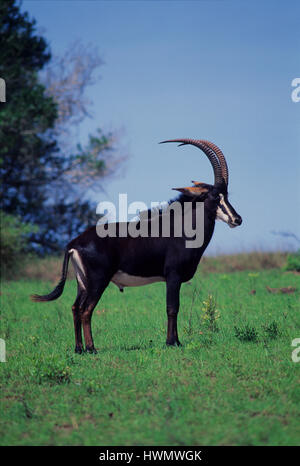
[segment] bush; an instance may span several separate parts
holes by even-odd
[[[278,324],[276,321],[274,321],[269,324],[267,324],[263,325],[263,329],[268,339],[276,339],[280,334],[280,332]]]
[[[250,327],[247,323],[244,327],[239,328],[235,326],[234,328],[235,334],[235,335],[240,341],[245,342],[256,342],[258,339],[258,335],[256,330],[254,327]]]
[[[201,316],[203,321],[206,325],[209,330],[213,332],[218,332],[218,328],[217,321],[220,317],[220,312],[218,311],[216,301],[212,294],[209,294],[207,299],[203,302],[202,312],[202,316]]]
[[[300,272],[300,250],[297,250],[299,251],[293,254],[288,254],[284,268],[285,270],[290,271],[295,271]]]
[[[255,342],[262,341],[266,343],[270,340],[273,340],[281,336],[281,332],[278,324],[275,320],[268,324],[263,324],[261,327],[262,330],[260,332],[254,327],[252,327],[248,324],[243,325],[245,326],[239,327],[235,326],[234,329],[236,339],[237,338],[242,342]]]
[[[71,371],[70,366],[66,365],[66,361],[62,360],[56,355],[52,355],[48,356],[45,356],[40,359],[39,356],[33,360],[33,363],[31,371],[31,375],[35,380],[37,384],[48,383],[51,385],[69,383],[71,379]]]
[[[11,278],[15,266],[20,267],[20,263],[22,263],[22,257],[28,247],[30,235],[38,230],[37,226],[27,223],[22,223],[18,217],[10,215],[1,211],[1,246],[0,250],[1,268],[2,277]]]

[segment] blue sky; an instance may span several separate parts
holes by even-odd
[[[100,70],[101,78],[88,90],[87,96],[93,100],[92,117],[79,128],[78,136],[83,141],[98,127],[105,129],[121,129],[120,147],[131,155],[123,176],[109,181],[105,186],[106,193],[99,196],[97,201],[110,200],[117,202],[119,193],[128,193],[128,201],[162,201],[175,197],[171,188],[189,185],[192,179],[207,182],[213,182],[212,170],[205,156],[194,147],[179,148],[175,145],[157,145],[160,140],[184,137],[212,140],[224,151],[229,167],[229,183],[230,201],[243,218],[243,226],[231,230],[223,223],[217,222],[214,237],[207,251],[209,254],[296,247],[298,243],[274,235],[271,231],[288,231],[300,235],[299,211],[300,207],[300,104],[292,101],[292,80],[300,75],[299,49],[300,41],[300,3],[295,1],[156,1],[42,1],[24,0],[22,8],[37,20],[37,24],[50,44],[52,53],[59,56],[76,40],[97,47],[105,63]]]

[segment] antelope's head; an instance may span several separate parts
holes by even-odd
[[[214,144],[205,140],[179,139],[163,141],[162,143],[172,142],[176,142],[180,143],[179,146],[190,144],[200,148],[208,158],[212,166],[214,173],[214,185],[210,185],[202,182],[192,181],[193,185],[194,186],[182,188],[173,188],[194,199],[205,202],[205,204],[215,212],[215,218],[223,221],[228,224],[231,228],[241,225],[243,219],[235,210],[228,200],[228,168],[225,157],[221,150]]]

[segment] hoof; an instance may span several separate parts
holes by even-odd
[[[77,347],[76,345],[75,349],[75,353],[78,354],[82,354],[83,352],[83,348],[81,347]]]
[[[86,347],[86,352],[90,354],[97,354],[97,350],[93,347]]]
[[[180,342],[179,341],[179,340],[175,341],[166,341],[166,345],[169,346],[182,346]]]

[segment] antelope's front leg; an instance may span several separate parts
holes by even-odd
[[[177,317],[179,309],[180,301],[180,293],[181,281],[178,276],[173,275],[167,278],[167,315],[168,321],[167,336],[166,345],[181,345],[178,338],[177,325]]]

